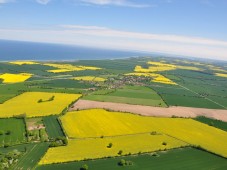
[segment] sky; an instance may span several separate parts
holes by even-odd
[[[78,45],[112,49],[120,49],[175,54],[185,56],[197,57],[227,60],[227,0],[0,0],[0,39],[28,41]]]

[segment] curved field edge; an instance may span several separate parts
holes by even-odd
[[[146,134],[141,134],[129,135],[113,137],[95,138],[75,140],[70,140],[67,146],[53,148],[49,148],[46,154],[41,160],[39,164],[48,164],[64,162],[75,161],[79,161],[89,159],[94,159],[108,157],[114,157],[124,155],[151,152],[159,150],[165,150],[182,147],[188,146],[188,144],[184,142],[171,137],[166,135],[159,134],[153,135],[149,133],[144,133]]]
[[[163,152],[163,151],[159,152],[146,154],[120,157],[104,159],[73,162],[66,163],[54,164],[43,165],[37,166],[37,170],[51,170],[74,169],[80,169],[84,164],[88,164],[89,169],[96,170],[104,170],[108,169],[113,170],[122,169],[122,167],[118,165],[121,159],[133,162],[133,166],[125,166],[124,169],[136,170],[141,169],[146,170],[150,170],[152,167],[158,170],[169,169],[184,169],[186,166],[188,170],[203,169],[214,169],[225,170],[227,166],[227,162],[225,158],[222,158],[212,154],[199,150],[188,147],[180,149],[174,149],[167,151]]]

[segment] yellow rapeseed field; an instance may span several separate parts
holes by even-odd
[[[83,76],[79,77],[75,77],[71,79],[77,80],[90,81],[104,82],[106,79],[101,77],[89,76]]]
[[[162,67],[167,69],[165,70],[164,68],[163,71],[164,71],[168,70],[169,67],[169,70],[179,69],[191,70],[198,71],[202,70],[201,68],[190,66],[184,66],[172,64],[168,64],[160,62],[149,62],[147,63],[161,68],[163,68]],[[161,69],[159,70],[162,71]]]
[[[75,71],[90,70],[99,70],[102,68],[87,66],[76,66],[69,64],[59,64],[49,63],[45,63],[47,64],[42,64],[44,65],[56,68],[58,69],[48,70],[48,72],[57,73],[66,72]]]
[[[9,64],[23,65],[27,65],[40,64],[38,62],[30,61],[13,61],[8,63],[11,63]]]
[[[102,109],[92,109],[90,110],[86,110],[73,112],[69,112],[61,118],[64,128],[68,136],[72,138],[86,138],[90,137],[111,136],[131,134],[148,132],[155,131],[172,136],[179,139],[184,141],[193,145],[199,145],[205,149],[211,152],[227,157],[227,132],[221,130],[207,125],[196,121],[191,119],[175,118],[163,118],[147,117],[136,115],[124,113],[116,112],[109,112]]]
[[[170,67],[174,68],[178,67],[172,64],[168,64],[160,62],[156,62],[150,61],[146,63],[152,65],[153,65],[161,67],[169,67],[172,68]]]
[[[227,78],[227,74],[219,73],[215,73],[216,76],[223,77]]]
[[[175,67],[163,66],[151,66],[147,68],[142,68],[142,66],[136,66],[134,70],[135,72],[150,73],[159,72],[164,71],[175,70],[176,68]]]
[[[142,68],[142,66],[139,66],[137,65],[134,70],[135,72],[150,73],[160,72],[164,71],[168,71],[178,69],[192,70],[197,71],[201,70],[201,69],[196,67],[190,66],[184,66],[171,64],[167,64],[162,62],[154,62],[150,61],[148,62],[147,63],[147,64],[152,65],[147,68]]]
[[[3,81],[3,83],[14,83],[23,82],[30,78],[32,75],[33,74],[25,73],[13,74],[9,73],[5,73],[1,75],[0,74],[0,79],[4,80]]]
[[[160,74],[156,76],[156,78],[155,76],[153,80],[150,81],[160,83],[166,84],[177,85],[177,83],[176,83],[164,76]]]
[[[128,73],[124,75],[129,76],[138,76],[151,77],[155,77],[159,74],[153,73],[145,73],[136,72],[132,73]]]
[[[0,117],[2,118],[7,117],[11,117],[23,114],[26,114],[27,117],[31,117],[44,116],[60,114],[64,108],[68,106],[71,102],[77,99],[82,95],[78,94],[55,93],[35,92],[26,92],[5,102],[2,104],[0,104]],[[53,96],[54,96],[54,100],[49,101],[52,97]],[[42,102],[38,102],[41,98]]]
[[[138,134],[125,136],[121,136],[104,138],[88,139],[70,140],[67,146],[52,148],[48,149],[47,153],[45,155],[38,164],[48,164],[64,162],[73,161],[80,161],[78,160],[101,158],[111,156],[121,156],[117,153],[122,149],[122,155],[130,154],[135,154],[141,152],[152,152],[158,150],[162,150],[176,148],[183,146],[187,146],[188,144],[182,141],[173,138],[166,135],[152,135],[149,133],[145,134]],[[106,147],[112,142],[112,147],[110,148]],[[167,145],[163,145],[163,142],[166,142]]]

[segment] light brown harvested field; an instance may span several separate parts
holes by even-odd
[[[69,109],[70,111],[75,110],[79,110],[95,108],[99,108],[108,109],[114,111],[128,112],[142,115],[147,116],[168,117],[176,116],[179,117],[189,117],[193,118],[199,116],[204,116],[215,119],[220,120],[227,122],[227,110],[209,109],[202,108],[182,107],[176,106],[178,107],[172,107],[166,108],[147,106],[135,105],[125,104],[106,102],[101,102],[85,100],[79,100],[74,104],[72,108]]]

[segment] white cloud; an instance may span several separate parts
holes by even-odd
[[[76,45],[80,45],[97,47],[115,49],[119,49],[134,50],[150,52],[158,52],[198,57],[218,59],[227,60],[227,41],[223,41],[203,38],[197,37],[193,37],[173,35],[153,34],[148,33],[130,32],[112,29],[104,27],[94,26],[72,25],[62,25],[54,29],[32,30],[14,30],[0,29],[0,39],[19,40],[39,42],[59,43]]]
[[[145,4],[135,3],[129,0],[80,0],[80,1],[88,4],[101,5],[108,5],[123,6],[127,7],[142,8],[151,7],[151,5],[147,4]]]
[[[227,47],[227,42],[225,41],[215,40],[202,38],[196,37],[191,37],[175,35],[174,35],[152,34],[148,33],[130,32],[111,29],[104,27],[91,26],[71,25],[61,25],[60,27],[64,28],[65,30],[71,32],[73,35],[73,33],[90,35],[97,36],[113,37],[126,38],[135,39],[152,40],[165,41],[177,43],[187,43],[205,45],[219,46],[223,46]]]
[[[36,0],[37,3],[45,5],[49,3],[51,0]]]

